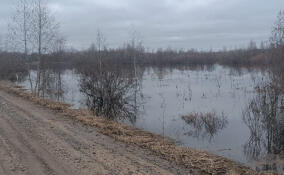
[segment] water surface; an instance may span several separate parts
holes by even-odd
[[[149,67],[144,69],[141,73],[140,90],[137,95],[139,104],[136,121],[132,123],[125,121],[128,124],[142,129],[173,138],[179,144],[183,146],[196,148],[220,155],[241,163],[260,171],[271,170],[282,172],[284,167],[281,154],[268,154],[267,147],[264,142],[252,143],[252,133],[247,123],[244,122],[243,116],[244,112],[257,94],[255,87],[267,81],[268,75],[267,71],[240,69],[232,69],[216,65],[212,67],[184,68],[155,68]],[[57,79],[51,83],[48,97],[52,99],[66,102],[72,104],[73,108],[86,108],[86,95],[80,91],[80,75],[73,70],[66,70],[60,73],[60,84]],[[194,120],[186,121],[183,116],[193,113],[213,113],[217,116],[212,120]],[[56,89],[59,85],[63,92],[59,98],[58,93],[53,93],[51,89]],[[18,83],[29,89],[30,85],[27,77],[26,80]],[[34,80],[36,72],[31,70],[31,74]],[[208,122],[206,126],[201,122]],[[259,154],[254,154],[257,150]]]

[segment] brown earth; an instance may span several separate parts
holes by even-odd
[[[111,121],[107,121],[103,119],[92,116],[87,110],[77,110],[69,109],[68,105],[41,99],[35,97],[18,87],[0,82],[0,174],[6,175],[15,174],[33,175],[50,174],[66,175],[95,174],[203,174],[258,174],[255,171],[222,157],[216,156],[206,152],[187,148],[178,147],[170,140],[154,134]]]
[[[0,92],[0,174],[7,175],[63,175],[75,175],[84,174],[84,175],[111,174],[199,174],[199,172],[190,170],[155,156],[150,152],[133,145],[128,145],[117,141],[107,136],[98,133],[94,127],[83,126],[81,123],[75,122],[70,118],[59,116],[51,111],[35,105],[27,101],[1,91]]]

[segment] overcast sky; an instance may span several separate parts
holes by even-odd
[[[273,24],[279,11],[284,8],[284,0],[48,0],[50,8],[58,20],[61,24],[61,31],[67,39],[69,45],[79,49],[86,48],[95,40],[97,30],[100,29],[105,35],[108,47],[118,47],[130,39],[130,31],[135,30],[140,33],[144,45],[148,48],[165,48],[169,47],[176,48],[218,49],[227,46],[228,48],[243,47],[251,40],[259,41],[268,39]],[[17,0],[1,0],[0,5],[0,36],[6,33],[8,20],[12,13]]]

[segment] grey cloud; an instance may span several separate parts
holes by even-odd
[[[55,14],[62,27],[62,33],[66,36],[69,43],[75,47],[80,48],[87,48],[91,42],[95,41],[96,32],[99,28],[107,38],[108,47],[116,47],[122,44],[129,39],[129,31],[133,28],[141,33],[143,42],[146,47],[153,48],[166,47],[170,46],[174,48],[201,48],[206,49],[211,48],[221,48],[224,46],[232,47],[237,46],[244,46],[252,39],[258,41],[265,40],[269,37],[271,28],[277,13],[284,5],[284,0],[228,0],[144,0],[48,0],[49,4],[52,10]],[[5,19],[11,14],[11,0],[1,0],[0,15],[0,26],[1,30],[5,30]]]

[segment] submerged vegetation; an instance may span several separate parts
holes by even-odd
[[[256,96],[249,103],[247,107],[243,112],[243,120],[249,129],[250,133],[248,140],[244,146],[244,152],[248,157],[250,159],[262,161],[263,160],[267,160],[274,159],[273,156],[280,155],[284,154],[284,113],[282,107],[284,100],[284,95],[283,86],[273,79],[269,81],[259,85],[256,88]],[[277,171],[277,164],[273,161],[264,162],[265,163],[260,163],[257,167],[258,170],[271,171]]]
[[[243,119],[245,123],[248,127],[250,131],[251,135],[247,143],[244,148],[244,151],[248,153],[249,156],[256,158],[260,158],[263,153],[268,154],[276,154],[283,153],[284,149],[284,123],[283,125],[284,117],[281,107],[284,101],[284,93],[282,88],[275,82],[267,82],[267,83],[257,86],[256,89],[257,94],[255,98],[251,100],[247,108],[243,113]]]
[[[189,125],[193,128],[193,129],[184,134],[196,137],[209,137],[211,140],[220,130],[225,129],[228,123],[227,119],[224,115],[223,112],[219,117],[216,112],[210,112],[206,113],[193,113],[188,115],[182,116],[182,119]]]

